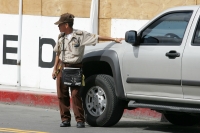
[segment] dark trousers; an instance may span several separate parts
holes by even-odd
[[[62,122],[63,121],[71,121],[70,106],[70,100],[69,91],[69,87],[65,86],[64,85],[61,81],[61,73],[63,72],[60,72],[57,77],[57,94],[59,102],[60,114]],[[78,123],[80,121],[85,122],[84,114],[84,110],[82,105],[82,101],[81,97],[79,93],[80,87],[70,87],[71,91],[72,106],[75,117],[75,119]]]

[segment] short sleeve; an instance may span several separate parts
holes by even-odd
[[[58,40],[56,44],[57,45],[55,45],[53,50],[55,51],[53,52],[58,52]]]
[[[61,32],[58,36],[57,42],[53,50],[54,50],[54,53],[55,51],[58,55],[61,51],[60,46],[60,39],[66,34],[63,32]]]
[[[81,45],[85,45],[86,46],[91,45],[95,46],[98,41],[98,35],[89,33],[90,32],[83,31],[83,37],[81,43]]]
[[[59,55],[61,51],[60,46],[60,39],[58,39],[56,45],[54,47],[53,51],[56,52],[57,55]]]

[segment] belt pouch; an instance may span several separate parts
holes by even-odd
[[[64,85],[69,86],[81,86],[82,84],[82,75],[83,77],[82,73],[82,69],[80,68],[74,68],[64,67],[62,70],[62,80],[64,84]]]

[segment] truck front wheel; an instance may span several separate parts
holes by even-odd
[[[89,125],[94,126],[98,126],[103,127],[115,125],[120,119],[123,113],[124,107],[124,102],[120,100],[116,97],[114,81],[112,77],[108,75],[104,75],[103,74],[99,75],[93,75],[86,79],[85,83],[86,87],[82,87],[82,93],[81,93],[83,101],[83,106],[85,111],[85,115],[86,121]]]

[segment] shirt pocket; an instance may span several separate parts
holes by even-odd
[[[81,50],[80,47],[72,47],[72,54],[75,55],[80,55]]]
[[[73,41],[72,42],[72,46],[71,44],[72,48],[72,54],[75,55],[80,55],[81,51],[81,48],[79,43],[75,40]]]

